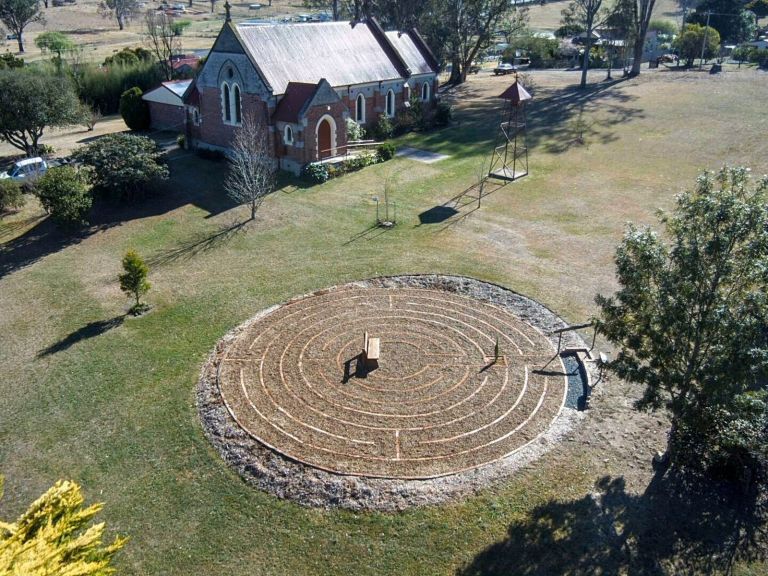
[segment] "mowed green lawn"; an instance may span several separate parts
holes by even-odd
[[[288,184],[265,201],[255,222],[242,229],[229,229],[247,216],[247,209],[230,206],[221,188],[224,166],[180,151],[171,156],[172,181],[166,197],[149,200],[141,208],[98,213],[98,230],[74,243],[52,230],[34,204],[0,222],[0,473],[7,478],[0,519],[11,519],[60,477],[81,482],[89,501],[104,501],[109,531],[132,538],[117,562],[121,575],[449,574],[476,561],[474,574],[586,574],[597,565],[614,574],[626,570],[623,559],[602,555],[608,544],[580,509],[603,474],[626,479],[626,494],[641,494],[650,476],[650,463],[632,469],[604,446],[568,441],[508,482],[452,505],[387,514],[306,509],[250,488],[225,466],[203,436],[196,414],[194,392],[201,364],[223,334],[261,309],[291,297],[331,285],[382,274],[433,272],[468,275],[500,283],[541,301],[574,323],[592,315],[594,293],[614,290],[612,254],[626,221],[653,223],[657,207],[670,207],[675,193],[691,185],[699,170],[743,162],[759,173],[768,171],[768,118],[758,105],[768,88],[766,75],[747,69],[721,75],[657,73],[583,93],[572,88],[578,77],[570,73],[534,73],[535,100],[529,111],[530,176],[484,197],[479,211],[466,206],[454,223],[420,224],[419,214],[452,198],[471,185],[480,166],[487,165],[498,119],[496,98],[510,80],[479,75],[457,93],[457,123],[447,130],[405,137],[407,144],[451,155],[450,159],[429,166],[401,158],[311,188]],[[121,318],[129,304],[116,283],[122,254],[131,247],[151,261],[151,313],[141,318]],[[621,428],[628,404],[619,385],[595,400],[605,428]],[[387,178],[397,207],[398,224],[391,232],[369,229]],[[512,530],[541,520],[540,511],[554,505],[569,508],[575,529],[554,523],[546,534]],[[519,569],[502,568],[517,551],[501,544],[510,535],[542,552],[542,559],[521,555]],[[669,567],[676,561],[674,552],[658,552],[637,560]],[[587,144],[575,145],[574,119],[581,115]],[[761,565],[744,566],[744,574],[759,573]]]

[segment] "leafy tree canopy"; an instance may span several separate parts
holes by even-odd
[[[38,35],[35,41],[36,46],[44,52],[49,51],[56,54],[56,55],[60,60],[62,52],[70,51],[75,48],[75,44],[69,36],[61,32],[55,31],[47,31]]]
[[[679,32],[678,27],[675,23],[668,20],[652,20],[648,27],[649,31],[654,31],[658,34],[667,36],[671,37],[676,35]]]
[[[106,576],[116,572],[111,566],[112,558],[125,545],[126,539],[117,538],[109,545],[103,545],[105,523],[92,524],[92,520],[102,508],[102,504],[95,504],[85,508],[80,486],[72,482],[60,481],[32,504],[13,524],[0,521],[0,574],[23,574],[27,576]],[[2,477],[0,477],[0,497],[2,494]]]
[[[756,27],[754,15],[744,9],[743,0],[703,0],[689,16],[687,22],[707,25],[707,12],[711,13],[709,17],[709,25],[718,31],[724,42],[738,43],[750,40],[754,38]]]
[[[685,28],[681,34],[675,39],[674,46],[678,49],[680,57],[686,61],[686,65],[692,66],[694,59],[701,57],[701,52],[702,44],[705,44],[704,57],[706,59],[712,58],[718,54],[720,43],[720,35],[714,28],[702,26],[698,24],[686,24]]]
[[[79,101],[69,80],[63,77],[23,70],[0,70],[0,138],[29,155],[33,155],[37,153],[39,139],[47,127],[72,125],[78,123],[80,106]]]
[[[25,29],[29,24],[37,22],[43,23],[45,21],[43,16],[40,11],[40,7],[39,0],[0,0],[0,20],[16,35],[19,51],[24,53],[23,34]]]
[[[147,137],[120,133],[102,137],[78,150],[72,155],[78,160],[93,169],[92,177],[95,191],[112,198],[132,200],[142,197],[152,190],[158,182],[168,177],[168,167],[160,163],[161,151],[155,142]]]
[[[768,213],[768,177],[753,183],[745,168],[725,168],[716,174],[707,172],[700,176],[693,191],[678,195],[674,213],[660,217],[666,232],[664,238],[649,228],[630,226],[617,250],[616,261],[619,291],[611,297],[598,296],[598,330],[620,349],[608,368],[624,379],[644,385],[645,391],[638,408],[667,410],[673,419],[668,450],[673,463],[695,468],[723,468],[751,476],[755,471],[765,475],[768,452]]]

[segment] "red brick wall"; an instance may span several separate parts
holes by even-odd
[[[184,133],[185,113],[183,105],[177,106],[167,104],[152,102],[148,102],[149,111],[150,111],[151,128],[158,130],[171,130]]]
[[[343,154],[346,150],[347,139],[346,134],[346,127],[343,119],[343,115],[347,108],[344,102],[340,101],[330,105],[330,111],[327,105],[317,106],[307,111],[306,118],[308,121],[307,125],[302,131],[302,137],[304,144],[303,153],[303,162],[310,162],[318,160],[317,145],[317,129],[318,123],[323,116],[327,114],[331,116],[335,120],[336,126],[336,150],[337,154]]]
[[[230,147],[235,132],[236,126],[225,124],[223,120],[223,114],[220,90],[215,87],[201,90],[200,97],[200,111],[202,122],[199,128],[200,141],[207,144],[224,148]],[[241,98],[241,108],[244,115],[248,113],[255,113],[260,121],[267,125],[272,112],[258,96],[243,92]]]

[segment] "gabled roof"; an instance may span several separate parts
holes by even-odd
[[[276,121],[292,122],[294,123],[298,122],[299,115],[303,107],[313,96],[317,88],[316,84],[296,82],[289,82],[285,94],[279,103],[272,118]]]
[[[277,96],[285,93],[290,82],[317,84],[321,78],[326,78],[332,87],[336,87],[397,79],[406,76],[414,70],[431,66],[419,50],[415,50],[405,41],[394,41],[389,34],[381,33],[377,23],[328,22],[324,23],[280,24],[254,26],[236,25],[236,34],[253,62],[257,63],[259,72]],[[400,45],[407,49],[407,55],[401,50]]]
[[[316,106],[327,106],[341,101],[340,97],[324,77],[315,85],[304,83],[290,83],[273,116],[273,120],[297,123],[302,119],[309,109]]]
[[[424,74],[436,72],[425,57],[417,44],[420,39],[412,33],[406,33],[394,31],[386,32],[386,36],[397,51],[410,70],[410,74]]]
[[[161,103],[175,105],[181,105],[183,96],[193,82],[191,79],[187,80],[169,81],[161,83],[161,85],[143,94],[142,99],[149,102]]]

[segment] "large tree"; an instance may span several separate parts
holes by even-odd
[[[750,40],[755,37],[756,23],[755,14],[745,8],[743,0],[702,0],[698,5],[693,13],[689,15],[687,22],[710,26],[718,31],[723,41],[736,44]]]
[[[48,75],[23,69],[19,70],[0,70],[0,138],[29,155],[37,154],[39,140],[46,128],[77,124],[80,119],[80,104],[69,79],[59,76]]]
[[[706,172],[699,177],[693,191],[678,195],[674,212],[661,218],[666,234],[661,235],[648,228],[629,227],[615,254],[619,289],[616,295],[596,297],[600,311],[596,326],[618,349],[617,357],[607,366],[621,378],[644,385],[644,393],[637,407],[654,410],[665,409],[671,417],[668,452],[673,464],[701,468],[724,467],[748,475],[765,469],[768,446],[768,406],[766,402],[768,362],[768,177],[754,183],[745,168],[724,168],[716,174]]]
[[[255,219],[256,213],[265,196],[274,191],[275,179],[275,163],[270,153],[268,133],[265,125],[253,113],[245,113],[242,124],[237,130],[229,157],[229,172],[225,181],[224,187],[230,197],[236,202],[249,205],[251,220]]]
[[[24,53],[23,34],[25,29],[29,24],[37,22],[44,22],[44,18],[40,11],[39,0],[0,0],[0,19],[16,36],[19,52]]]
[[[120,30],[123,30],[127,21],[133,17],[139,9],[140,0],[102,0],[99,5],[100,11],[104,17],[112,17],[116,18]]]
[[[582,88],[586,87],[589,64],[590,54],[593,44],[593,34],[598,27],[602,24],[609,15],[608,11],[604,9],[603,0],[573,0],[566,9],[562,10],[562,21],[564,25],[569,26],[578,25],[582,27],[584,31],[584,51],[582,57],[582,67],[580,85]]]
[[[634,77],[640,74],[640,71],[647,33],[655,5],[655,0],[634,0],[634,22],[633,39],[634,37],[633,52],[633,63],[630,72],[630,76]]]
[[[508,0],[435,0],[431,6],[428,28],[431,44],[444,42],[445,57],[452,65],[449,83],[456,84],[463,83],[471,66],[478,56],[490,43],[493,33],[509,13],[515,9]],[[527,16],[525,10],[515,11],[517,19],[514,27],[519,31],[525,27]]]
[[[80,487],[71,481],[60,481],[32,504],[13,524],[0,521],[0,574],[9,575],[23,574],[27,576],[107,576],[116,572],[111,566],[112,558],[125,545],[126,539],[117,538],[110,544],[103,544],[105,523],[93,524],[92,520],[102,508],[102,503],[85,507]],[[2,496],[2,477],[0,477],[0,496]]]

